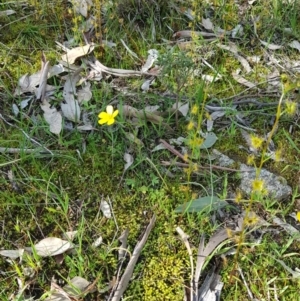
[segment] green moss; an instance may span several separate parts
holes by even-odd
[[[187,254],[185,250],[174,252],[174,248],[176,248],[177,242],[171,237],[166,238],[161,236],[155,244],[155,249],[158,253],[147,260],[142,281],[142,285],[144,290],[144,294],[141,298],[148,301],[155,300],[183,300],[184,292],[183,288],[187,280],[186,278],[189,267],[189,263]]]

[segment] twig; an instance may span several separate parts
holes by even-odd
[[[159,142],[163,144],[166,149],[167,149],[181,159],[185,162],[189,162],[188,161],[184,156],[168,143],[164,140],[163,139],[159,139]]]
[[[190,287],[191,292],[193,292],[194,291],[193,284],[194,266],[193,261],[193,256],[191,248],[189,243],[187,234],[185,233],[184,232],[180,227],[176,227],[176,231],[180,236],[186,247],[189,255],[191,267]],[[193,293],[190,294],[191,300],[192,301],[193,301]]]
[[[220,166],[212,165],[206,166],[198,165],[196,166],[200,169],[212,169],[228,171],[237,172],[245,172],[238,169],[234,169]],[[191,165],[187,163],[175,162],[161,161],[161,164],[165,166],[177,165],[176,166],[187,168]],[[247,172],[249,171],[248,169]]]
[[[37,153],[44,154],[42,153],[47,153],[49,152],[38,150],[40,149],[26,149],[16,148],[12,148],[0,147],[0,153],[9,153],[13,154],[26,153],[26,154]]]
[[[150,221],[142,238],[136,245],[130,260],[122,276],[120,281],[117,286],[117,288],[111,300],[112,301],[119,301],[121,298],[129,283],[131,277],[133,273],[133,270],[135,266],[141,252],[155,223],[156,217],[154,214]]]
[[[250,300],[254,300],[253,294],[252,294],[251,290],[250,290],[248,285],[246,281],[243,273],[242,270],[238,264],[237,267],[237,268],[239,272],[245,286],[250,299]]]

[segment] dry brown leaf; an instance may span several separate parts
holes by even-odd
[[[82,69],[81,68],[69,76],[65,83],[63,93],[64,103],[61,103],[61,108],[64,116],[69,120],[74,122],[78,122],[80,119],[80,114],[81,112],[80,107],[78,102],[75,98],[76,90],[76,84],[78,81],[80,77],[80,73]]]
[[[292,48],[297,49],[300,53],[300,43],[296,40],[292,41],[291,43],[287,44]]]
[[[74,64],[75,60],[80,57],[84,56],[90,53],[94,50],[95,47],[94,44],[88,44],[86,45],[74,48],[68,51],[66,54],[62,55],[62,61],[66,62],[69,64]]]
[[[262,40],[259,40],[261,43],[263,45],[269,49],[272,50],[277,50],[283,48],[283,46],[270,43],[266,42]]]
[[[50,132],[51,132],[58,135],[61,132],[62,128],[62,118],[61,113],[56,110],[56,108],[51,108],[49,103],[48,103],[45,99],[41,105],[41,109],[45,112],[44,113],[43,115],[46,121],[50,126]]]
[[[257,85],[247,80],[240,75],[239,74],[241,70],[239,69],[235,70],[237,71],[232,72],[232,75],[235,80],[239,83],[250,88],[253,88],[257,86]]]
[[[74,247],[74,245],[68,241],[60,239],[61,238],[51,237],[47,237],[38,243],[34,245],[34,248],[37,254],[42,257],[46,257],[55,256],[66,252]],[[33,249],[31,248],[25,248],[29,251]]]

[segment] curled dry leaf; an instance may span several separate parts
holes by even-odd
[[[52,282],[51,285],[51,291],[50,296],[43,300],[48,301],[67,301],[78,300],[77,298],[87,289],[90,284],[90,282],[83,278],[78,276],[75,276],[75,277],[71,279],[69,283],[62,288],[57,285],[56,283]]]
[[[100,209],[103,213],[106,218],[111,218],[112,216],[110,206],[107,201],[103,200],[101,200],[100,207]]]
[[[171,109],[170,110],[169,109],[170,113],[174,113],[176,112],[176,108],[178,107],[178,112],[179,111],[182,115],[182,116],[186,117],[189,111],[189,102],[182,104],[184,103],[178,102],[178,106],[177,105],[176,103],[174,104],[173,105]]]
[[[58,135],[61,131],[62,127],[62,118],[61,113],[56,110],[56,108],[51,108],[49,103],[48,103],[45,99],[41,105],[41,109],[45,112],[44,113],[43,115],[46,121],[50,126],[50,132],[51,132]]]
[[[239,83],[250,88],[256,87],[257,85],[247,80],[240,75],[239,74],[241,70],[239,69],[235,70],[237,71],[232,72],[232,75],[235,80]]]
[[[74,64],[75,60],[80,57],[84,56],[90,53],[94,50],[95,47],[94,44],[88,44],[86,45],[74,48],[68,51],[66,54],[62,55],[62,61],[66,62],[69,64]]]
[[[92,244],[93,247],[97,247],[101,245],[103,241],[103,240],[102,236],[99,236]]]
[[[19,80],[16,88],[14,94],[14,96],[19,96],[25,93],[30,92],[34,92],[39,84],[40,81],[41,71],[38,71],[38,72],[29,76],[28,74],[23,75]]]
[[[277,50],[283,48],[283,46],[270,43],[266,42],[262,40],[259,40],[261,43],[263,45],[269,49],[272,50]]]
[[[152,67],[153,63],[157,60],[159,52],[155,49],[150,49],[148,52],[148,57],[146,63],[142,66],[141,70],[142,72],[146,72]]]
[[[77,99],[80,104],[83,101],[87,101],[91,100],[92,97],[91,86],[90,82],[85,82],[84,86],[77,92]]]
[[[296,40],[292,41],[291,43],[287,44],[292,48],[297,49],[300,53],[300,43]]]
[[[61,108],[64,116],[69,120],[74,122],[78,122],[80,119],[80,113],[81,113],[78,101],[75,99],[76,89],[76,84],[78,81],[80,77],[80,73],[82,69],[80,68],[69,77],[66,81],[65,86],[64,84],[63,96],[65,103],[61,103]]]
[[[11,259],[16,259],[23,256],[24,250],[25,249],[20,249],[16,250],[0,250],[0,255],[6,257],[7,257]]]
[[[133,164],[134,160],[133,156],[131,154],[127,153],[125,153],[124,156],[124,161],[126,162],[124,166],[124,171],[125,171]]]
[[[34,248],[37,254],[42,257],[47,257],[54,256],[65,253],[67,251],[75,247],[74,246],[74,245],[68,241],[60,239],[60,238],[53,237],[49,237],[42,240],[38,243],[34,245]],[[28,251],[32,250],[32,248],[27,248]]]
[[[16,13],[16,11],[12,10],[7,10],[3,11],[0,11],[0,17],[4,16],[8,16]]]
[[[148,73],[140,71],[130,70],[121,69],[111,68],[105,66],[97,60],[93,61],[95,62],[87,61],[86,61],[91,67],[99,73],[103,73],[102,72],[113,75],[119,77],[141,76],[144,75],[151,75],[155,76],[157,74],[153,73]]]
[[[212,31],[214,30],[214,26],[210,19],[208,17],[207,19],[203,18],[202,19],[202,26],[207,30]]]
[[[93,4],[92,0],[72,0],[72,3],[75,10],[77,14],[80,14],[86,18],[88,14],[88,8]]]

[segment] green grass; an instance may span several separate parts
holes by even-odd
[[[147,1],[103,1],[89,11],[97,21],[92,39],[96,44],[94,56],[107,67],[139,70],[147,56],[147,51],[154,48],[160,52],[159,64],[163,69],[148,93],[141,93],[140,88],[144,79],[107,77],[100,82],[92,82],[92,99],[81,107],[89,116],[96,130],[89,132],[63,130],[58,136],[51,133],[38,103],[34,102],[17,116],[12,113],[12,103],[19,104],[23,98],[12,96],[19,77],[26,73],[33,74],[40,69],[42,51],[53,66],[61,57],[61,52],[56,49],[55,41],[63,42],[68,37],[75,37],[76,46],[85,44],[79,29],[86,19],[76,15],[70,2],[52,1],[30,1],[31,6],[1,3],[0,10],[13,9],[18,13],[8,17],[1,17],[0,84],[0,148],[18,148],[16,153],[0,152],[0,248],[13,250],[31,246],[46,237],[62,237],[66,231],[78,231],[73,241],[75,245],[73,252],[66,253],[61,263],[51,257],[43,258],[34,253],[11,261],[0,255],[1,274],[0,293],[6,301],[13,294],[17,297],[21,282],[25,293],[41,300],[49,293],[52,278],[62,287],[77,275],[93,283],[96,290],[89,293],[87,298],[101,300],[107,297],[118,271],[119,235],[129,228],[128,245],[129,254],[119,271],[123,272],[152,215],[157,214],[157,221],[142,252],[124,296],[125,300],[183,300],[184,288],[189,286],[191,269],[188,252],[175,230],[179,225],[188,235],[195,261],[201,235],[205,234],[207,240],[219,227],[234,228],[232,221],[250,202],[230,203],[221,213],[208,210],[196,213],[177,214],[174,209],[188,201],[210,195],[231,200],[239,181],[238,174],[211,169],[204,175],[192,165],[184,170],[175,165],[182,161],[168,150],[152,151],[160,139],[187,137],[189,142],[182,146],[197,164],[211,165],[215,162],[207,157],[211,150],[199,150],[197,144],[201,138],[199,131],[206,131],[204,104],[222,106],[226,112],[223,123],[213,129],[219,139],[213,147],[240,162],[246,162],[250,154],[238,147],[245,144],[238,125],[234,122],[235,112],[231,108],[234,95],[261,93],[254,89],[248,90],[233,79],[232,72],[243,66],[230,53],[217,47],[217,43],[227,44],[231,41],[225,37],[209,43],[200,39],[194,39],[184,51],[168,42],[176,31],[190,29],[200,30],[199,23],[203,17],[209,16],[214,25],[229,30],[242,23],[246,34],[236,42],[243,57],[266,54],[254,33],[252,18],[257,18],[257,33],[260,39],[275,44],[284,45],[299,38],[299,3],[286,4],[282,1],[256,1],[255,5],[244,11],[233,1],[215,1],[210,5],[200,1],[172,2],[155,0]],[[299,300],[300,282],[276,260],[280,260],[294,270],[300,266],[299,253],[299,237],[292,237],[278,227],[260,227],[256,224],[246,228],[245,239],[238,233],[229,234],[229,240],[217,248],[206,263],[201,283],[212,266],[219,265],[223,283],[222,300],[244,300],[249,298],[245,282],[256,299],[264,300]],[[299,224],[290,218],[288,214],[299,211],[299,127],[291,116],[283,115],[273,139],[277,147],[283,147],[284,162],[267,161],[264,167],[285,177],[293,190],[293,195],[283,203],[268,199],[251,201],[251,210],[272,224],[273,217],[277,216],[299,228]],[[159,105],[165,125],[139,120],[137,124],[119,115],[116,124],[110,127],[97,125],[97,116],[113,100],[121,106],[126,104],[140,110],[148,106]],[[276,106],[259,108],[246,104],[238,108],[261,136],[272,130],[268,118],[276,115]],[[248,80],[260,84],[258,88],[267,89],[266,76],[273,70],[261,60],[250,74],[241,73]],[[168,111],[178,101],[188,101],[190,109],[187,118]],[[297,59],[297,49],[286,48],[275,52],[267,51],[283,60]],[[201,58],[205,59],[223,78],[213,83],[204,83],[201,74],[217,75]],[[100,209],[101,200],[110,200],[114,218],[105,218]],[[54,104],[58,108],[61,100],[60,77],[48,81],[58,87]],[[298,76],[287,72],[285,86],[299,86]],[[124,153],[130,153],[135,161],[124,174]],[[195,20],[190,20],[181,13],[190,7],[195,13]],[[113,48],[100,45],[100,37],[118,44]],[[138,60],[129,55],[120,39],[138,56]],[[278,101],[279,97],[265,97],[257,101],[271,102]],[[98,247],[93,247],[93,242],[101,236],[104,242]],[[298,99],[291,88],[285,98]],[[171,162],[171,166],[162,166],[162,160]],[[188,122],[194,122],[192,129],[187,130]],[[196,104],[197,114],[190,113]],[[292,30],[288,33],[281,30],[288,27]],[[36,149],[35,153],[28,153],[27,149]],[[200,72],[200,76],[194,75],[195,70]],[[295,130],[289,132],[291,123]],[[238,247],[239,253],[231,254]],[[244,282],[238,269],[243,272]],[[132,94],[123,93],[124,88]]]

